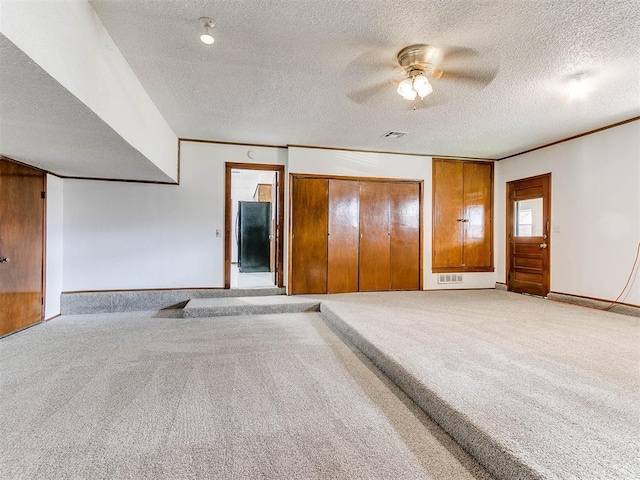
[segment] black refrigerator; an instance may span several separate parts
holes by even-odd
[[[271,224],[271,202],[263,202],[239,201],[236,228],[236,236],[238,247],[238,266],[240,272],[270,272],[270,246]]]

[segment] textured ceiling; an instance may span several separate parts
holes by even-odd
[[[493,1],[310,0],[182,1],[139,0],[135,1],[91,0],[91,4],[165,119],[179,137],[246,143],[287,144],[487,158],[498,158],[640,115],[640,10],[637,0]],[[394,77],[395,54],[402,48],[414,43],[426,43],[441,47],[464,47],[478,52],[455,66],[479,70],[498,70],[493,82],[482,88],[475,84],[442,79],[432,81],[434,91],[415,112],[396,92],[393,84],[362,104],[362,89]],[[594,87],[586,100],[568,100],[566,92],[569,77],[583,72]],[[205,46],[199,42],[199,16],[212,16],[216,22],[214,46]],[[385,139],[382,134],[391,130],[407,132],[401,139]]]
[[[0,33],[0,56],[2,63],[0,70],[0,153],[6,156],[63,176],[140,180],[174,183],[170,178],[127,142],[82,102],[61,85],[4,36]]]

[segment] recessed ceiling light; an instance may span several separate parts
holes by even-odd
[[[199,20],[204,30],[200,36],[200,40],[205,44],[209,45],[213,44],[215,40],[211,33],[211,29],[215,27],[215,23],[213,21],[210,17],[201,17]]]
[[[570,99],[582,99],[586,98],[591,89],[591,83],[589,79],[585,73],[579,73],[569,78],[568,85],[568,94]]]

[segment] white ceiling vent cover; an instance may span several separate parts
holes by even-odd
[[[390,131],[384,134],[385,139],[386,138],[399,138],[404,136],[408,133],[404,132]]]
[[[463,283],[463,275],[459,273],[455,273],[451,274],[439,274],[438,277],[438,284],[459,284]]]

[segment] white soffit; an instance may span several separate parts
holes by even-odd
[[[136,180],[173,183],[174,181],[128,143],[96,114],[61,85],[4,36],[0,33],[0,56],[2,63],[0,70],[0,154],[62,176]]]
[[[3,44],[11,43],[1,59],[3,66],[11,62],[14,72],[3,72],[3,100],[13,107],[21,103],[24,109],[14,108],[1,114],[4,125],[3,142],[21,151],[20,160],[34,165],[43,159],[30,155],[36,151],[67,161],[63,164],[48,161],[51,171],[57,173],[65,170],[69,175],[98,177],[107,171],[115,173],[112,178],[176,182],[178,175],[178,142],[176,136],[155,106],[87,0],[0,0],[0,31],[5,38]],[[37,136],[45,125],[66,136],[58,139]],[[44,82],[59,96],[44,95]],[[12,125],[22,133],[17,139],[7,129]],[[61,151],[53,152],[53,145],[68,147]],[[24,143],[26,132],[32,132],[28,145]],[[37,100],[38,111],[31,111],[33,100]],[[83,124],[81,111],[89,122]],[[142,167],[143,158],[149,165]],[[33,80],[28,73],[36,73]],[[15,47],[25,54],[20,56]],[[121,140],[115,140],[114,135],[120,136]],[[9,155],[7,149],[0,152]],[[117,143],[120,147],[110,148]]]
[[[640,11],[637,0],[569,0],[558,2],[511,0],[482,2],[468,1],[335,0],[299,1],[267,0],[226,1],[182,0],[168,1],[142,0],[137,1],[91,0],[97,14],[169,125],[179,137],[244,143],[321,146],[422,154],[499,158],[640,115]],[[462,66],[499,69],[494,81],[482,89],[464,82],[433,81],[433,94],[425,99],[426,108],[413,111],[391,85],[363,104],[353,92],[391,78],[397,51],[413,43],[472,48],[480,55]],[[593,86],[587,100],[570,101],[565,90],[571,76],[584,72]],[[207,46],[198,41],[200,16],[213,16],[215,44]],[[398,140],[383,138],[384,133],[391,130],[409,133]]]

